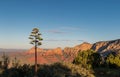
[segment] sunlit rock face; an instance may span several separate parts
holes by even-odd
[[[64,50],[65,53],[71,55],[76,55],[79,51],[83,51],[91,49],[92,45],[92,44],[85,42],[81,44],[74,47],[66,47]]]
[[[85,42],[81,44],[74,47],[76,50],[81,51],[87,50],[91,49],[92,45],[92,44]]]

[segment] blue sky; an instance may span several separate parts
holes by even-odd
[[[83,42],[87,42],[94,43],[98,41],[111,40],[120,38],[120,1],[118,0],[0,0],[0,48],[18,48],[27,49],[33,47],[29,43],[30,40],[28,38],[32,28],[37,27],[39,28],[41,33],[44,40],[42,45],[41,48],[52,48],[61,47],[63,48],[67,46],[74,46],[79,44]]]

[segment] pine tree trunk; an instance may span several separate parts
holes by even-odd
[[[37,45],[35,43],[35,77],[37,77]]]

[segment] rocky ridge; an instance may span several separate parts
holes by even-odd
[[[53,49],[45,49],[37,48],[38,54],[38,63],[41,64],[49,64],[57,62],[72,62],[77,54],[78,54],[78,52],[87,50],[92,49],[99,53],[103,53],[102,54],[106,55],[112,52],[116,52],[114,53],[120,52],[120,39],[116,39],[118,40],[104,41],[97,42],[93,44],[92,44],[85,42],[79,45],[72,47],[67,47],[62,50],[60,47]],[[9,56],[13,58],[16,56],[22,63],[33,64],[34,64],[34,47],[30,49],[25,52],[21,52],[17,53],[19,52],[13,53]]]
[[[66,62],[72,62],[75,57],[78,53],[79,51],[83,51],[91,49],[94,50],[99,53],[107,54],[111,52],[115,52],[120,51],[120,39],[116,39],[118,40],[104,41],[97,42],[93,44],[92,44],[85,42],[81,44],[74,47],[67,47],[63,49],[63,50],[59,47],[55,49],[46,50],[38,48],[38,62],[42,64],[47,63],[61,62],[65,61]],[[26,52],[33,55],[34,53],[34,48],[32,48]],[[34,61],[34,57],[32,56],[30,59],[30,61]]]
[[[98,42],[93,44],[92,48],[90,48],[100,53],[111,52],[115,52],[120,51],[120,39],[116,39],[118,40],[105,41]]]

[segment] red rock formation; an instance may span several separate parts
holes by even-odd
[[[92,49],[98,52],[104,53],[105,52],[113,51],[117,52],[115,51],[120,51],[120,39],[117,40],[107,41],[98,42],[93,44],[94,45],[87,43],[83,43],[74,47],[67,47],[63,50],[60,48],[53,49],[47,50],[42,49],[38,48],[37,51],[38,49],[38,63],[41,64],[48,64],[52,63],[65,61],[66,62],[72,62],[77,54],[78,54],[79,51],[83,51],[85,50]],[[32,48],[25,53],[27,54],[22,53],[18,53],[17,56],[18,58],[24,60],[24,63],[30,63],[34,64],[34,47]],[[12,54],[13,57],[15,54]]]
[[[52,49],[46,50],[38,48],[37,50],[38,52],[38,63],[41,64],[48,64],[56,62],[59,62],[63,60],[64,56],[62,56],[63,54],[63,52],[61,48],[59,47],[55,49]],[[34,51],[34,47],[32,48],[31,49],[27,51],[27,55],[31,55],[28,60],[29,60],[30,63],[30,61],[34,63],[34,53],[33,55]]]

